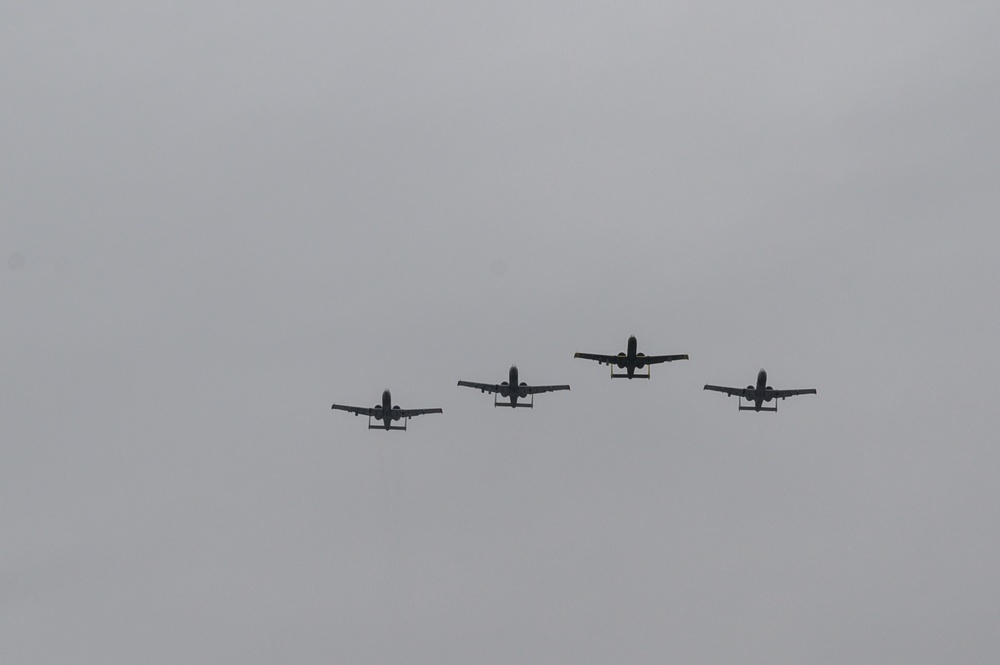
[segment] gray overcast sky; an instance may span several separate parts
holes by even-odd
[[[995,2],[701,3],[276,3],[5,3],[0,15],[0,661],[16,663],[985,663],[1000,657],[1000,457],[996,437],[1000,143],[1000,9]],[[645,353],[690,353],[691,361],[654,368],[651,382],[609,381],[606,368],[571,358],[574,350],[616,354],[634,333]],[[457,379],[498,382],[514,362],[527,382],[570,382],[572,392],[539,396],[534,411],[495,410],[486,395],[455,387]],[[817,387],[819,395],[784,401],[778,414],[737,413],[735,400],[702,391],[703,384],[748,385],[763,366],[775,387]],[[445,415],[416,418],[406,433],[367,432],[364,419],[329,410],[330,402],[373,405],[387,386],[402,407],[443,406]]]

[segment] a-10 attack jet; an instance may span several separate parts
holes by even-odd
[[[409,418],[420,415],[434,413],[443,413],[442,408],[416,409],[402,409],[398,406],[392,406],[390,391],[387,389],[383,391],[381,404],[377,404],[373,407],[358,407],[335,404],[332,405],[332,409],[347,411],[359,415],[365,415],[369,417],[368,429],[406,430],[406,424]],[[403,425],[392,425],[392,421],[396,421],[403,420]],[[383,424],[372,425],[373,418],[376,421],[382,420]]]
[[[557,385],[531,386],[523,382],[518,383],[518,370],[516,365],[512,365],[509,371],[508,381],[504,381],[499,384],[488,384],[463,381],[458,381],[458,385],[478,389],[482,392],[494,393],[494,406],[501,406],[514,408],[519,407],[533,408],[533,394],[564,390],[570,390],[570,385]],[[532,395],[531,401],[527,403],[518,403],[519,398],[525,398]],[[497,397],[509,398],[509,402],[498,402]]]
[[[648,356],[637,352],[637,340],[634,335],[629,337],[626,352],[620,352],[615,356],[576,352],[573,357],[592,360],[611,366],[611,378],[641,378],[650,379],[650,365],[679,360],[686,360],[690,357],[686,354]],[[625,373],[615,373],[614,367],[627,370]],[[646,368],[646,374],[635,374],[636,370]]]
[[[817,393],[816,389],[806,389],[776,390],[766,384],[767,374],[763,368],[758,371],[756,386],[750,385],[744,389],[710,385],[705,385],[704,390],[723,392],[730,396],[736,395],[740,398],[737,410],[743,411],[747,410],[777,412],[776,400],[792,396]],[[766,408],[762,403],[771,401],[775,399],[775,406]],[[742,402],[745,398],[752,406],[743,406]]]

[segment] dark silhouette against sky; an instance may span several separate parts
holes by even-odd
[[[1000,167],[1000,9],[994,3],[706,4],[483,3],[16,3],[1,10],[0,325],[0,661],[14,663],[819,663],[988,663],[997,657],[1000,495],[993,387],[1000,375],[996,286]],[[493,409],[457,379],[498,379],[515,362],[526,379],[573,385],[534,409]],[[630,334],[650,353],[686,352],[691,360],[662,366],[649,381],[611,381],[574,351],[617,352]],[[743,413],[704,384],[748,380],[763,366],[779,387],[819,389],[773,414]],[[403,433],[369,430],[329,405],[373,403],[386,387],[397,405],[444,408]]]

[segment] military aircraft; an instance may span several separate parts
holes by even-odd
[[[736,395],[740,398],[738,406],[738,410],[770,411],[777,412],[777,399],[784,399],[791,396],[817,393],[816,389],[806,389],[776,390],[766,384],[767,374],[763,368],[758,371],[756,386],[750,385],[744,389],[710,385],[705,385],[704,390],[723,392],[730,396]],[[775,399],[775,405],[771,407],[766,407],[762,404]],[[745,399],[754,406],[743,406],[742,402]]]
[[[570,390],[570,385],[531,386],[523,382],[518,383],[518,370],[516,365],[511,365],[509,373],[508,381],[504,381],[499,384],[485,384],[459,380],[457,385],[479,389],[483,392],[494,393],[494,407],[499,406],[515,408],[519,406],[533,408],[533,394],[564,390]],[[531,395],[531,401],[527,403],[518,403],[519,398],[525,398]],[[509,403],[497,401],[497,395],[509,399]]]
[[[390,390],[386,389],[382,395],[382,403],[370,408],[366,407],[356,407],[336,404],[332,404],[332,409],[347,411],[359,415],[365,415],[369,417],[368,429],[407,430],[406,424],[409,418],[420,415],[434,413],[443,413],[442,408],[416,409],[402,409],[398,406],[392,406]],[[384,421],[381,425],[372,425],[372,419]],[[391,422],[403,419],[403,425],[392,425]]]
[[[592,360],[611,366],[611,378],[641,378],[650,379],[650,365],[655,364],[688,359],[688,354],[649,356],[637,352],[637,341],[635,335],[629,337],[626,352],[621,352],[614,356],[584,353],[576,352],[573,357]],[[635,370],[644,368],[648,369],[645,374],[636,374]],[[614,367],[627,370],[625,373],[615,373]]]

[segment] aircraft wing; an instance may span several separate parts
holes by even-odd
[[[649,356],[641,355],[636,358],[637,361],[648,365],[679,360],[685,360],[689,359],[688,354],[676,354],[674,355],[667,355]],[[614,356],[576,352],[573,357],[593,360],[603,364],[613,365],[626,360],[625,356]]]
[[[333,409],[346,411],[358,415],[362,415],[369,416],[373,415],[374,411],[371,407],[358,407],[335,404],[333,404],[331,408]]]
[[[501,391],[501,386],[496,384],[488,384],[471,382],[460,380],[457,385],[478,389],[484,392],[496,393]]]
[[[534,394],[565,390],[570,390],[570,385],[547,385],[545,386],[519,386],[518,389],[522,390],[526,390],[527,394]]]
[[[733,388],[706,384],[703,390],[707,390],[725,393],[730,396],[742,396],[746,393],[744,388]]]
[[[593,360],[603,364],[613,364],[623,359],[622,357],[587,353],[576,352],[573,358],[579,358]]]
[[[400,409],[400,415],[405,418],[434,413],[443,413],[442,408],[428,408],[424,409]]]
[[[679,360],[688,360],[690,357],[686,354],[677,354],[673,355],[645,356],[638,356],[636,361],[640,361],[648,365]]]
[[[817,393],[816,389],[801,389],[779,390],[772,390],[771,393],[774,398],[784,398],[792,396],[807,394],[815,394]]]

